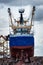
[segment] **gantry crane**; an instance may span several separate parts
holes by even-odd
[[[35,8],[35,6],[33,6],[32,11],[32,15],[31,13],[32,17],[31,15],[31,21],[29,22],[31,22],[30,26],[26,26],[26,21],[27,23],[29,18],[26,20],[23,19],[23,14],[25,10],[24,9],[20,9],[19,11],[20,15],[20,20],[18,21],[15,19],[14,19],[16,23],[17,21],[17,26],[13,24],[12,15],[11,10],[12,9],[8,8],[8,11],[10,19],[11,25],[10,26],[12,29],[15,35],[16,32],[19,32],[15,30],[17,29],[21,29],[21,32],[23,32],[22,28],[23,29],[27,29],[28,30],[24,32],[30,33],[31,29],[33,25],[32,22],[34,14]],[[25,23],[24,27],[23,25],[22,27],[23,23]],[[20,26],[19,27],[19,25],[20,25]]]

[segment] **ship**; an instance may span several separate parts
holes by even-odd
[[[14,19],[15,21],[16,24],[17,22],[17,26],[13,24],[12,17],[11,9],[9,8],[8,7],[8,12],[10,19],[11,26],[10,24],[9,27],[13,30],[13,34],[10,32],[9,42],[10,48],[11,57],[14,58],[15,61],[22,60],[25,62],[25,59],[29,58],[28,59],[30,62],[30,57],[33,57],[34,55],[34,33],[31,33],[31,30],[34,25],[32,24],[33,20],[32,22],[33,18],[35,9],[35,7],[34,5],[32,9],[32,12],[31,16],[32,14],[31,18],[30,25],[27,26],[26,23],[27,23],[29,19],[25,20],[24,21],[23,14],[25,11],[25,9],[19,9],[20,17],[20,19],[18,20]],[[17,36],[17,34],[18,34],[18,35]]]

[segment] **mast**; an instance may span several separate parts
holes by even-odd
[[[19,11],[20,15],[20,24],[23,24],[24,20],[23,22],[23,17],[24,9],[20,9]]]
[[[33,6],[32,13],[31,24],[32,26],[32,20],[34,15],[35,7],[36,6]]]
[[[13,29],[14,25],[12,20],[12,16],[11,9],[9,7],[8,10],[9,16],[11,21],[10,21],[12,25],[13,32],[15,33],[15,29]],[[14,20],[16,21],[15,18]]]
[[[11,23],[13,27],[12,18],[11,9],[9,8],[8,7],[8,11],[11,22]]]

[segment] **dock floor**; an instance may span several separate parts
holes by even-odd
[[[0,59],[0,65],[43,65],[43,57],[32,57],[30,58],[31,62],[29,63],[25,63],[21,60],[15,63],[16,62],[14,62],[10,59]]]

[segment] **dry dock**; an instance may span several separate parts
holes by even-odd
[[[31,62],[29,63],[24,63],[22,60],[15,63],[13,59],[12,61],[11,58],[7,59],[9,58],[0,59],[0,65],[43,65],[43,57],[32,57],[30,58]]]

